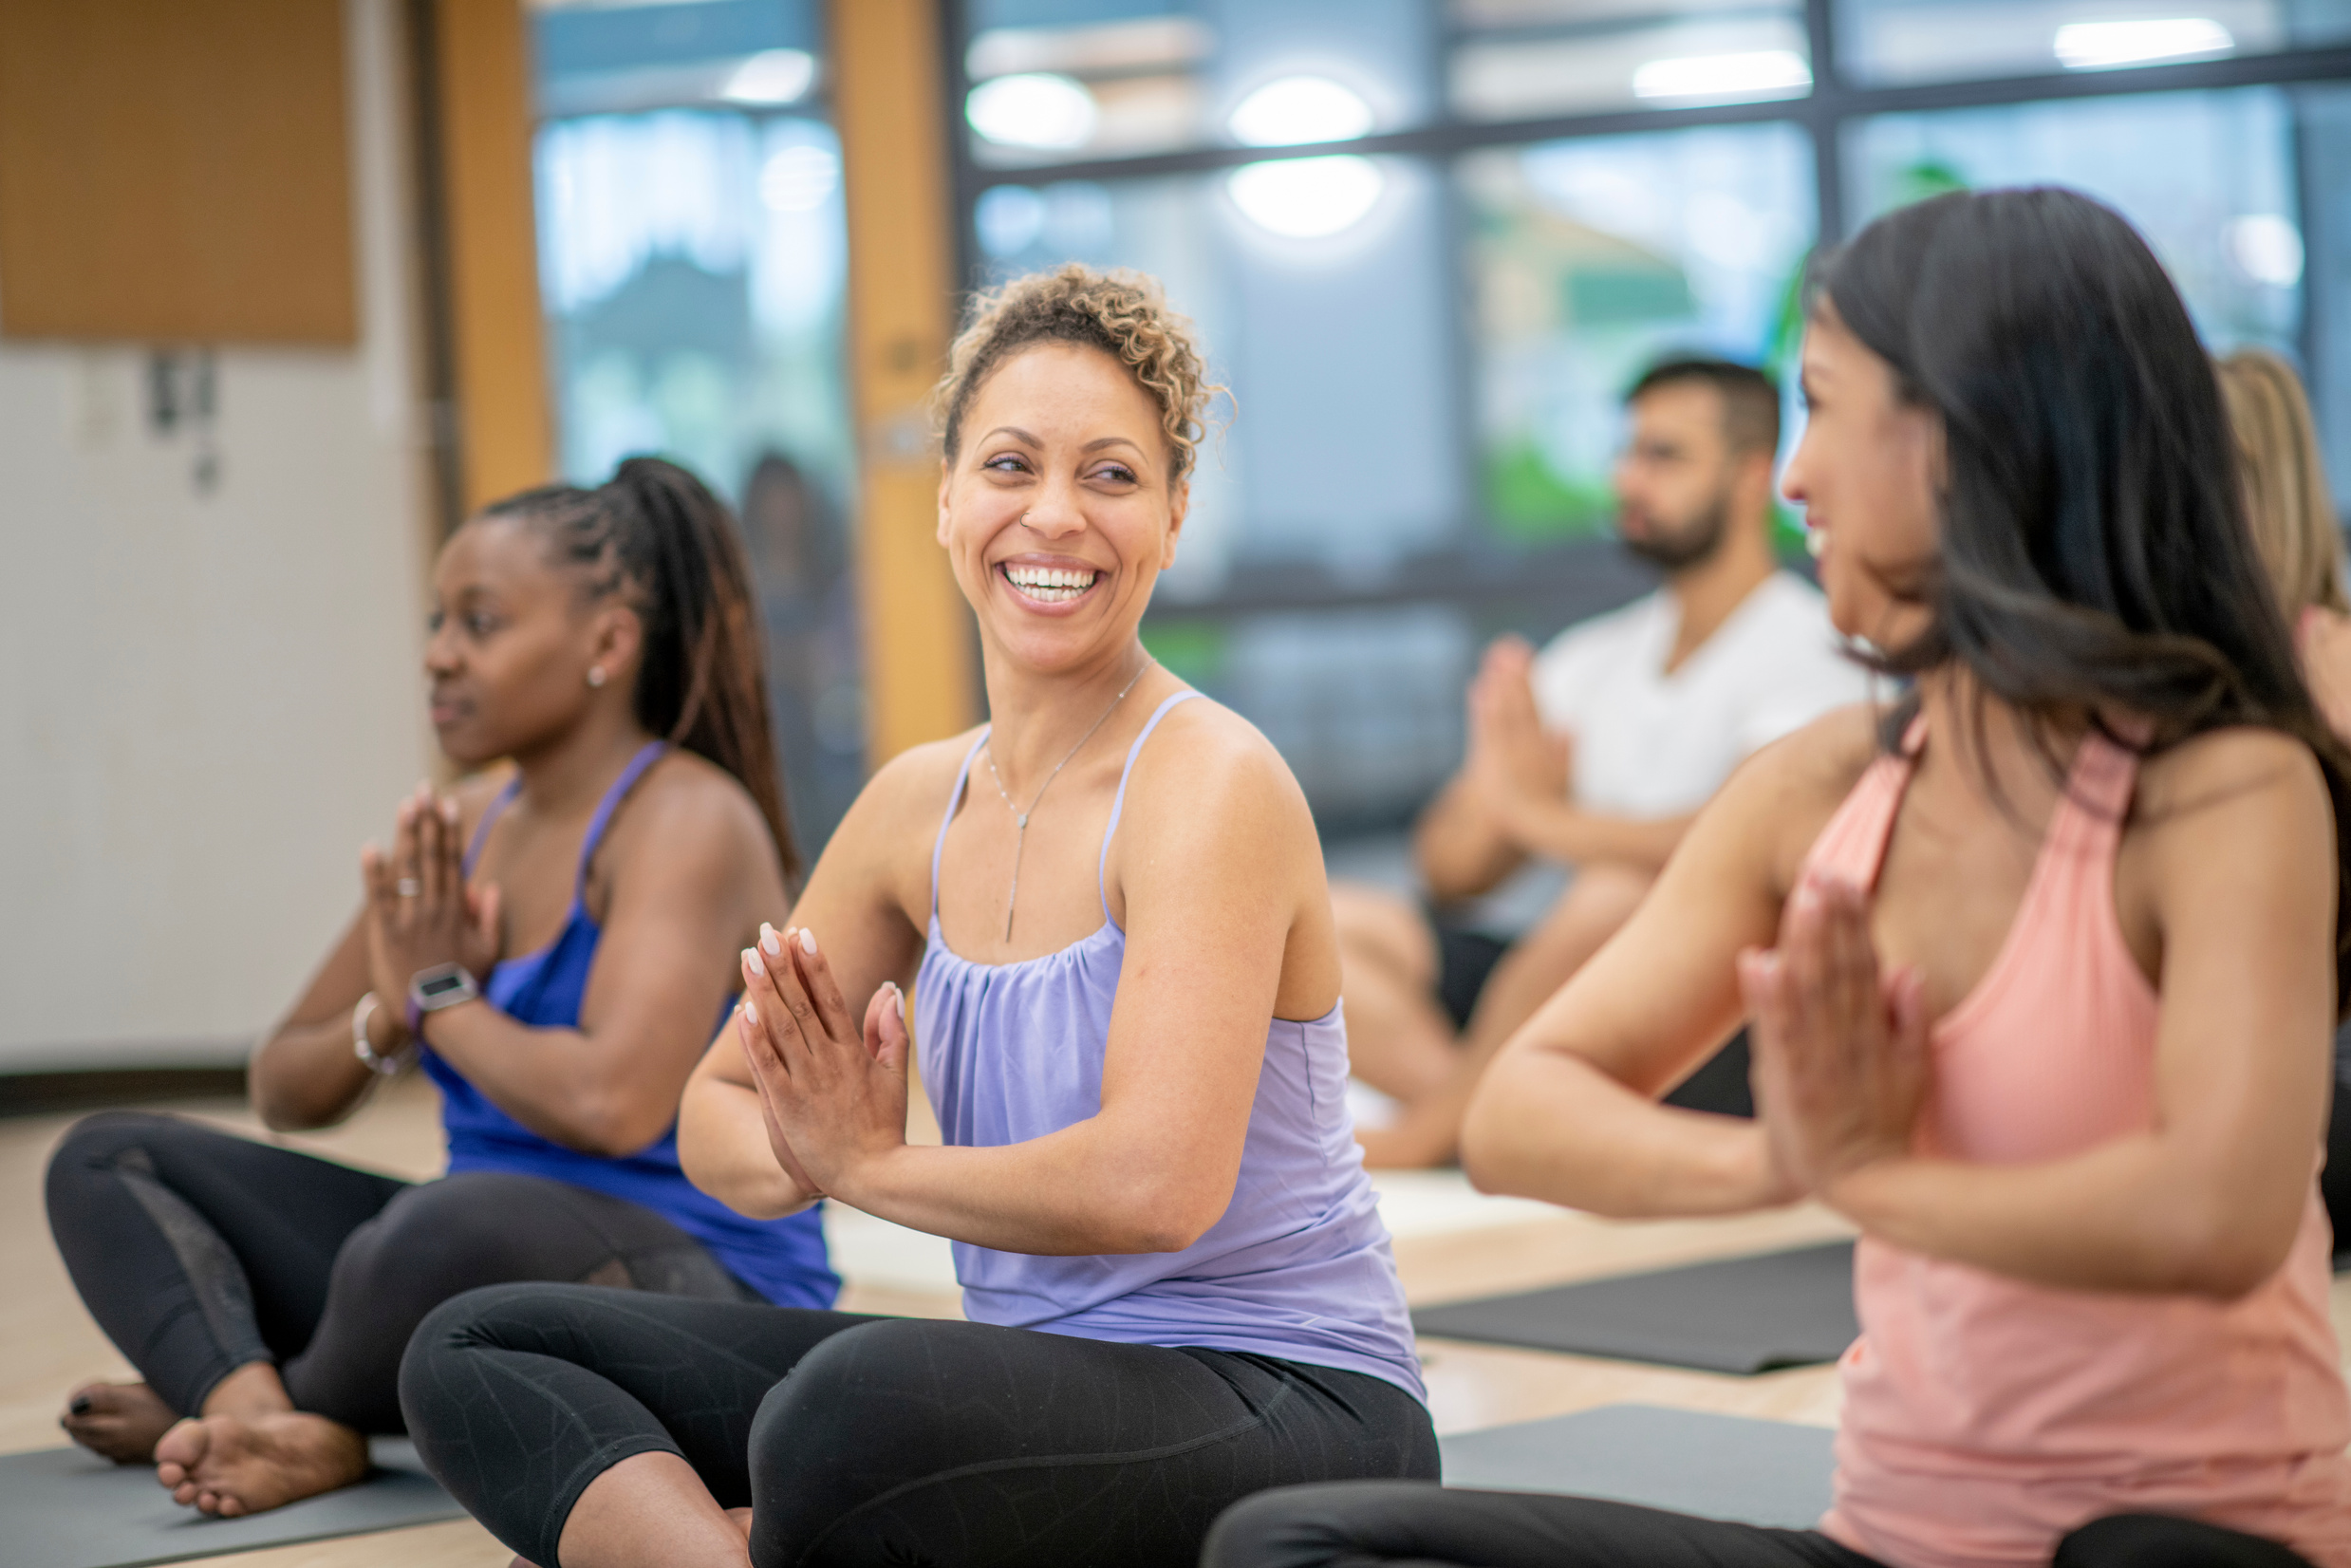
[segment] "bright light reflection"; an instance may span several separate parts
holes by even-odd
[[[1374,126],[1374,114],[1364,99],[1345,85],[1324,77],[1303,75],[1278,79],[1251,92],[1234,110],[1227,122],[1232,136],[1244,146],[1296,145],[1350,140],[1368,134]]]
[[[1642,99],[1675,99],[1712,103],[1727,103],[1789,96],[1809,89],[1812,80],[1808,65],[1801,56],[1786,49],[1660,59],[1639,65],[1633,76],[1633,94]]]
[[[2232,264],[2250,281],[2277,288],[2291,288],[2301,281],[2305,258],[2303,239],[2295,224],[2278,215],[2250,215],[2232,219],[2224,228],[2224,247]]]
[[[1338,233],[1360,220],[1376,202],[1384,187],[1384,175],[1371,159],[1353,154],[1253,163],[1237,168],[1228,177],[1227,188],[1234,202],[1250,219],[1275,234],[1295,238],[1319,238]]]
[[[814,58],[804,50],[783,48],[761,51],[744,60],[722,87],[720,97],[730,102],[753,104],[782,104],[796,101],[813,85],[816,68]]]
[[[838,157],[826,147],[803,143],[786,147],[771,157],[761,171],[760,189],[765,206],[775,212],[811,212],[824,205],[838,186],[840,171]]]
[[[2068,69],[2093,69],[2137,65],[2157,61],[2232,52],[2235,39],[2223,25],[2207,17],[2068,23],[2057,28],[2053,44],[2056,58]]]
[[[1001,145],[1045,149],[1068,149],[1085,146],[1092,137],[1099,120],[1098,105],[1084,84],[1071,77],[1053,73],[1023,73],[995,78],[973,88],[966,101],[966,117],[972,127],[987,140]]]

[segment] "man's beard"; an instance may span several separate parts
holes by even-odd
[[[1729,497],[1718,495],[1713,503],[1679,530],[1668,532],[1651,529],[1640,536],[1620,534],[1627,551],[1671,575],[1683,572],[1705,563],[1721,548],[1727,532]]]

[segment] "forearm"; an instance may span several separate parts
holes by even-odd
[[[921,1230],[997,1250],[1049,1256],[1079,1256],[1182,1251],[1221,1216],[1231,1199],[1233,1178],[1199,1173],[1199,1161],[1137,1155],[1130,1141],[1115,1138],[1097,1121],[1080,1123],[1029,1142],[988,1148],[902,1146],[862,1164],[834,1188],[833,1196],[858,1209]]]
[[[1483,1079],[1463,1126],[1462,1159],[1465,1170],[1482,1190],[1528,1197],[1618,1218],[1688,1217],[1744,1212],[1783,1202],[1762,1130],[1755,1122],[1669,1108],[1634,1092],[1586,1060],[1558,1050],[1506,1051]]]
[[[1501,827],[1456,780],[1432,803],[1414,829],[1414,857],[1429,895],[1441,903],[1474,897],[1490,890],[1524,862],[1524,852],[1502,831]]]
[[[806,1208],[818,1196],[804,1188],[780,1164],[770,1143],[760,1101],[756,1089],[711,1076],[697,1076],[682,1098],[679,1117],[679,1148],[681,1166],[690,1181],[700,1190],[746,1217],[758,1220],[777,1219]]]
[[[355,1054],[348,1015],[315,1021],[286,1023],[256,1048],[248,1068],[249,1094],[254,1110],[268,1128],[280,1131],[307,1130],[330,1126],[353,1111],[376,1077]],[[383,1019],[381,1004],[370,1023],[371,1047],[386,1057],[405,1047],[405,1033],[396,1020]]]
[[[1904,1249],[2048,1286],[2090,1290],[2205,1295],[2227,1299],[2243,1295],[2274,1275],[2291,1247],[2307,1198],[2306,1182],[2253,1200],[2167,1158],[2156,1135],[2140,1135],[2112,1142],[2064,1161],[1999,1167],[1911,1156],[1867,1164],[1826,1184],[1820,1196],[1871,1235]]]
[[[1650,870],[1660,868],[1671,855],[1694,819],[1694,813],[1651,820],[1588,812],[1567,801],[1527,798],[1516,802],[1509,812],[1508,831],[1530,853],[1570,865],[1610,861]]]
[[[583,1152],[609,1156],[633,1154],[662,1135],[675,1118],[677,1105],[648,1106],[641,1087],[624,1080],[598,1043],[575,1028],[533,1028],[479,999],[426,1016],[423,1034],[437,1054],[500,1110],[543,1137]]]

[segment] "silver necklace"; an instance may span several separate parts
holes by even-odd
[[[1025,811],[1017,806],[1005,787],[994,760],[992,737],[986,747],[988,766],[1000,796],[1015,817],[1017,829],[1016,855],[1008,899],[1004,939],[1008,943],[1012,934],[1020,867],[1025,845],[1025,832],[1032,815],[1055,778],[1115,711],[1127,696],[1156,663],[1147,656],[1146,662],[1060,762],[1048,775]]]

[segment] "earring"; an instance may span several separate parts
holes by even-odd
[[[591,666],[587,673],[587,683],[591,687],[600,688],[606,683],[606,678],[605,670],[600,666]]]

